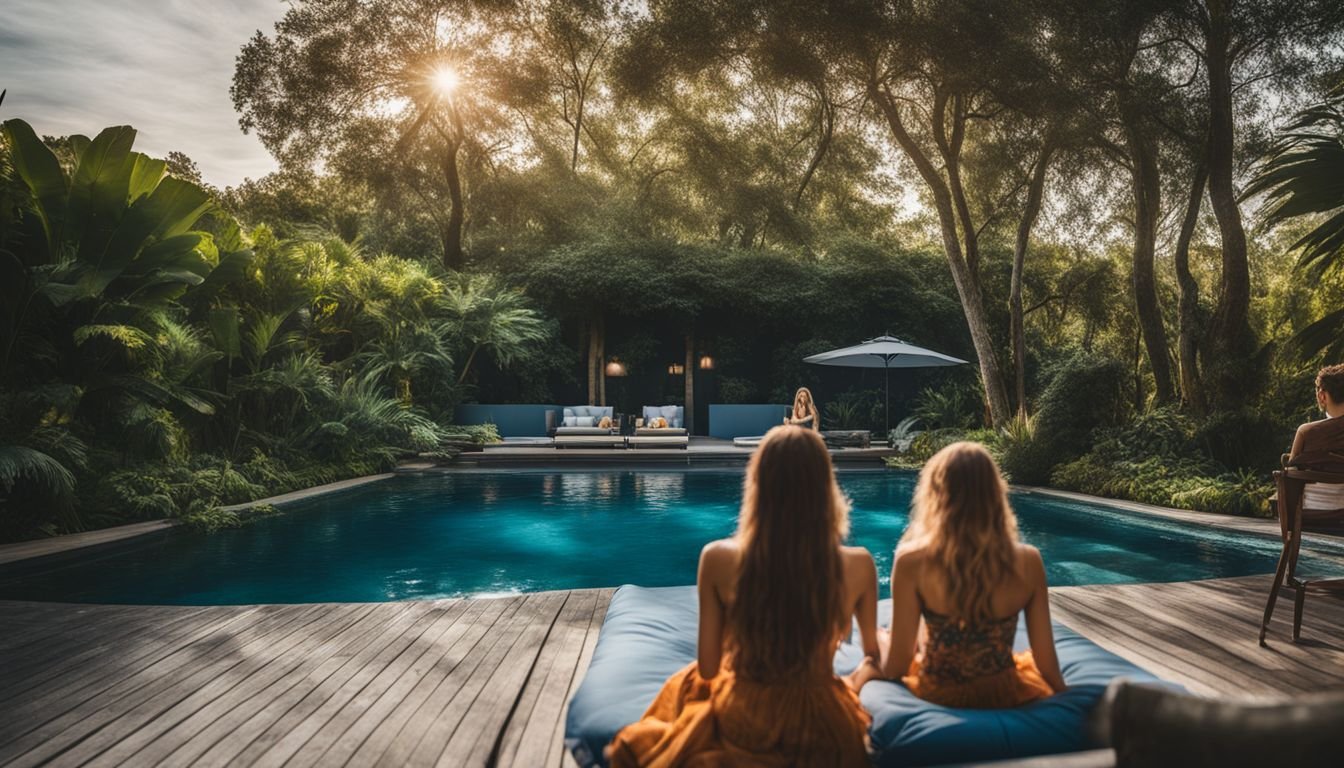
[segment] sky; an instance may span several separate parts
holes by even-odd
[[[23,118],[41,135],[94,134],[106,126],[130,124],[138,130],[136,149],[160,157],[175,149],[195,159],[206,182],[220,187],[234,185],[248,177],[259,178],[277,167],[256,136],[242,133],[229,94],[236,55],[249,37],[259,29],[269,34],[288,7],[284,0],[0,0],[0,88],[9,90],[0,109],[0,119]]]

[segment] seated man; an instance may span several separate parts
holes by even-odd
[[[1344,364],[1323,367],[1316,377],[1316,392],[1317,404],[1326,413],[1326,418],[1300,425],[1293,442],[1291,453],[1285,461],[1285,465],[1294,468],[1344,474],[1344,417],[1344,380]],[[1344,510],[1344,485],[1331,485],[1309,482],[1303,491],[1303,509],[1317,511]]]

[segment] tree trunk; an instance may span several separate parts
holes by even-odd
[[[916,167],[929,189],[938,215],[944,248],[977,356],[991,420],[994,426],[1004,426],[1012,417],[1004,380],[996,356],[996,351],[983,301],[983,291],[975,269],[963,252],[957,217],[948,183],[907,130],[892,95],[871,81],[867,91],[885,119],[897,144]],[[968,242],[974,244],[974,229],[968,232]]]
[[[685,338],[685,359],[684,374],[685,388],[683,425],[687,431],[688,435],[693,434],[695,405],[694,396],[694,374],[696,361],[694,354],[694,334],[688,333]]]
[[[1228,0],[1209,0],[1205,52],[1209,82],[1209,112],[1208,183],[1210,204],[1219,226],[1222,256],[1222,273],[1218,300],[1211,321],[1206,345],[1205,372],[1210,389],[1210,406],[1225,408],[1244,402],[1249,395],[1250,374],[1249,363],[1254,354],[1255,338],[1249,325],[1250,281],[1246,238],[1233,184],[1234,119],[1231,95],[1231,59],[1229,55],[1231,36]]]
[[[461,182],[458,164],[458,156],[461,142],[451,141],[443,158],[443,170],[449,191],[450,207],[448,220],[442,231],[443,263],[448,270],[460,271],[464,265],[464,259],[461,241],[464,218],[464,209]]]
[[[1202,155],[1194,169],[1190,192],[1174,252],[1175,270],[1180,291],[1178,303],[1178,347],[1180,382],[1182,399],[1188,408],[1200,415],[1207,410],[1198,368],[1198,354],[1201,331],[1199,321],[1198,300],[1199,286],[1189,266],[1190,245],[1197,223],[1208,174],[1206,159]]]
[[[1032,169],[1025,207],[1017,229],[1011,275],[1009,304],[1014,366],[1015,391],[1018,417],[1025,420],[1027,414],[1025,379],[1025,363],[1026,351],[1022,297],[1022,282],[1025,258],[1031,231],[1039,215],[1042,203],[1044,184],[1049,162],[1054,150],[1053,140],[1047,139]]]
[[[1134,205],[1133,286],[1137,318],[1155,382],[1155,398],[1158,405],[1172,403],[1175,399],[1168,353],[1168,340],[1157,295],[1154,263],[1160,207],[1160,175],[1155,146],[1139,125],[1139,116],[1131,110],[1125,120],[1131,165]]]
[[[588,331],[587,380],[588,386],[587,405],[597,405],[597,386],[598,377],[597,368],[599,361],[599,333],[596,319],[589,321]]]
[[[598,378],[598,404],[605,407],[607,403],[607,387],[605,341],[605,320],[598,320],[598,345],[597,356]]]

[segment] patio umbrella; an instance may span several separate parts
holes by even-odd
[[[857,345],[804,357],[804,362],[822,365],[884,369],[885,396],[884,411],[887,430],[890,431],[889,414],[889,371],[893,368],[915,368],[960,365],[969,362],[917,346],[885,334]]]

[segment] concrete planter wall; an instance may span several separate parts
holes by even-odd
[[[557,405],[543,404],[461,404],[456,407],[454,413],[454,423],[465,425],[474,425],[492,423],[498,428],[501,437],[543,437],[547,435],[547,412],[554,413],[553,425],[560,422],[562,407]]]
[[[709,437],[728,439],[762,435],[771,428],[782,423],[789,406],[781,404],[709,404]]]

